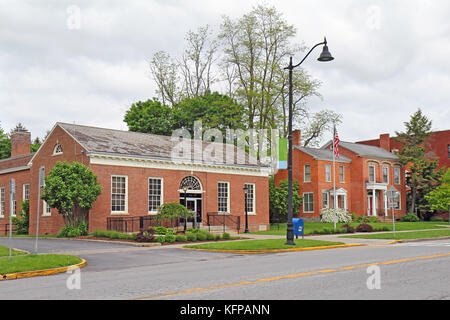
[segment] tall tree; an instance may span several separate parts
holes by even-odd
[[[425,195],[429,190],[430,186],[434,185],[439,177],[440,173],[436,171],[437,162],[426,159],[425,154],[425,144],[427,139],[431,134],[432,121],[425,116],[419,108],[410,118],[409,122],[404,122],[405,128],[405,132],[396,132],[397,137],[396,140],[401,143],[401,150],[397,153],[402,164],[408,169],[406,176],[407,184],[410,188],[410,212],[415,212],[418,204],[423,200]]]
[[[3,130],[0,126],[0,159],[2,159],[9,158],[11,155],[11,142],[9,138],[9,135],[3,131]]]
[[[428,204],[431,210],[442,211],[448,211],[450,204],[450,167],[441,178],[441,185],[429,192],[425,197]]]
[[[181,98],[182,93],[182,89],[180,86],[179,66],[177,62],[172,60],[169,54],[163,51],[157,51],[153,56],[150,62],[150,68],[153,78],[157,84],[157,88],[156,92],[159,96],[162,101],[162,105],[168,105],[172,106],[178,102]]]

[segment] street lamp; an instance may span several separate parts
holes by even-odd
[[[290,59],[289,66],[284,69],[289,70],[289,113],[288,136],[288,207],[287,230],[287,245],[295,245],[294,238],[292,218],[293,216],[293,207],[292,174],[292,119],[293,97],[293,83],[292,85],[293,69],[302,64],[312,51],[318,46],[323,45],[323,49],[322,52],[317,60],[322,62],[326,62],[334,60],[328,49],[326,37],[324,41],[315,45],[297,65],[293,65],[291,56]]]
[[[247,201],[247,197],[249,189],[247,185],[245,185],[243,189],[244,191],[244,198],[245,216],[245,229],[244,233],[249,233],[248,226],[248,218]]]

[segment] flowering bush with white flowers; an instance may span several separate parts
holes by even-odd
[[[321,222],[330,222],[347,223],[352,222],[352,217],[348,213],[346,210],[339,208],[334,209],[332,208],[325,208],[321,210]]]

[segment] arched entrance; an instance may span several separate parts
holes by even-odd
[[[179,189],[180,197],[180,204],[184,205],[190,210],[196,212],[195,225],[197,226],[201,225],[202,221],[202,211],[203,207],[202,204],[203,189],[200,181],[197,177],[193,176],[187,176],[181,180]],[[187,222],[193,223],[195,219],[191,218],[187,220]]]

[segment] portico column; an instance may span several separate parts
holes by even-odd
[[[376,216],[376,196],[375,189],[372,189],[372,216]]]
[[[387,216],[388,205],[387,192],[385,191],[383,192],[384,196],[384,202],[385,216]]]

